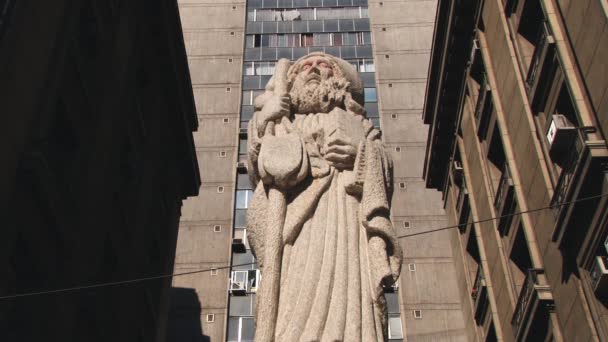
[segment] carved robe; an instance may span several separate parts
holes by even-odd
[[[271,298],[258,298],[256,302],[279,306],[274,337],[274,341],[382,341],[386,339],[386,305],[381,284],[391,284],[399,275],[402,255],[389,218],[391,187],[391,162],[382,145],[379,132],[362,116],[336,108],[332,112],[292,116],[292,133],[297,133],[306,161],[298,174],[306,176],[285,191],[287,206],[282,234],[283,244],[279,295]],[[262,277],[260,286],[264,287],[264,251],[265,229],[269,224],[268,188],[259,179],[260,149],[264,139],[258,135],[255,113],[249,125],[249,146],[250,172],[257,185],[248,213],[248,235],[250,244],[260,266]],[[330,166],[324,158],[324,141],[329,133],[344,129],[353,141],[359,142],[355,164],[352,170],[339,170]],[[265,318],[257,317],[258,328]],[[278,155],[266,158],[282,158]]]

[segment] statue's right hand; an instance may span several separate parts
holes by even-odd
[[[289,95],[287,94],[281,96],[272,96],[264,105],[258,117],[258,129],[261,136],[263,134],[268,123],[268,122],[272,122],[277,121],[283,117],[288,117],[290,114],[291,100]]]

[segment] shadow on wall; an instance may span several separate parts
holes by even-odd
[[[203,334],[201,323],[201,305],[195,290],[191,288],[176,288],[171,288],[167,336],[167,342],[210,342],[210,337]]]

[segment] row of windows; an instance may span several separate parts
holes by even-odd
[[[247,75],[243,77],[243,90],[253,90],[264,89],[268,82],[272,76],[271,75],[255,76],[251,76]],[[375,87],[375,73],[360,73],[363,83],[365,87]]]
[[[247,8],[291,8],[314,7],[325,7],[348,6],[367,6],[368,2],[367,0],[247,0]]]
[[[344,59],[369,59],[373,58],[373,54],[371,45],[357,45],[353,46],[318,46],[294,48],[249,48],[245,50],[245,62],[256,61],[260,61],[277,60],[281,58],[286,58],[292,60],[296,60],[313,52],[322,52]]]
[[[327,32],[339,32],[362,31],[370,31],[370,23],[368,18],[360,18],[358,19],[328,19],[324,20],[284,21],[247,22],[246,29],[246,33],[250,34],[261,33],[304,33]]]
[[[276,62],[272,61],[252,61],[243,63],[243,75],[248,76],[271,76],[274,74]],[[353,60],[346,60],[359,72],[375,72],[375,67],[373,59],[357,59]]]
[[[249,9],[247,19],[249,22],[260,21],[282,21],[305,20],[343,19],[368,18],[368,7],[345,7],[341,8],[312,8],[290,9]]]
[[[297,47],[320,46],[333,46],[362,45],[371,44],[371,32],[349,32],[347,33],[315,33],[293,34],[258,34],[246,36],[246,48],[263,47]]]

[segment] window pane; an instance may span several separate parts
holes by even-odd
[[[237,189],[241,190],[242,189],[252,189],[252,185],[250,181],[249,175],[246,173],[239,173],[237,176]]]
[[[252,317],[242,317],[241,328],[242,326],[241,333],[241,341],[244,342],[253,342],[254,337],[255,333],[255,326],[254,321]]]
[[[394,339],[403,338],[400,316],[391,316],[393,315],[389,316],[389,339]]]
[[[326,33],[320,33],[318,34],[314,34],[313,39],[313,45],[316,46],[326,46],[331,45],[330,34]]]
[[[355,45],[357,42],[357,34],[355,33],[343,33],[342,36],[342,44],[345,45]]]
[[[377,99],[376,88],[364,88],[364,94],[365,102],[377,102]]]
[[[245,106],[242,106],[241,115],[241,116],[240,120],[245,121],[247,121],[251,119],[253,115],[254,110],[253,106],[249,105]]]
[[[362,7],[361,10],[361,18],[369,18],[369,14],[368,9],[367,7]]]
[[[248,9],[247,16],[247,21],[254,21],[255,17],[255,14],[253,9],[249,10]]]
[[[252,104],[252,100],[251,91],[243,91],[242,96],[242,104],[245,105],[250,105]]]
[[[235,210],[235,227],[246,227],[247,220],[246,222],[246,220],[247,210],[243,209],[238,209],[240,210]]]
[[[230,299],[229,315],[234,316],[252,315],[251,304],[251,298],[248,296],[232,296]]]
[[[252,35],[247,35],[246,38],[246,48],[253,48],[254,46],[254,36]]]
[[[369,59],[366,59],[363,61],[364,69],[366,69],[361,71],[368,72],[375,72],[375,66],[373,60]]]
[[[388,314],[394,313],[398,313],[400,312],[399,308],[398,295],[397,293],[385,293],[387,304]]]
[[[238,333],[240,320],[239,317],[229,317],[228,324],[228,332],[227,341],[230,342],[238,342]]]
[[[240,139],[239,144],[239,154],[246,154],[247,152],[247,139]]]

